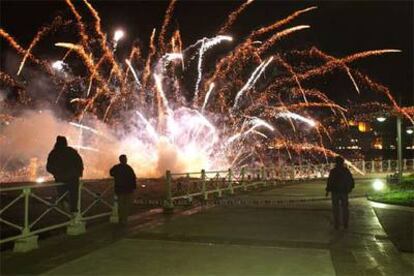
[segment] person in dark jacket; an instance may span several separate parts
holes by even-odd
[[[326,197],[331,191],[332,206],[334,222],[335,229],[339,229],[340,223],[340,213],[342,213],[342,220],[344,228],[348,228],[349,215],[348,204],[348,195],[354,187],[354,180],[351,173],[348,168],[344,167],[344,159],[338,155],[335,159],[336,166],[330,171],[327,183],[326,190]]]
[[[132,203],[133,198],[133,194],[136,188],[136,176],[133,169],[127,164],[127,155],[120,155],[119,158],[120,163],[114,166],[110,170],[110,174],[114,179],[115,184],[114,189],[115,189],[115,193],[118,199],[118,209],[119,223],[124,226],[128,225],[127,224],[130,206]]]
[[[57,136],[56,142],[53,150],[49,154],[47,162],[47,171],[54,176],[56,182],[64,183],[66,185],[57,187],[58,191],[59,197],[68,191],[68,196],[64,200],[69,202],[70,211],[73,213],[77,212],[78,193],[79,183],[79,178],[83,176],[83,162],[81,157],[76,150],[68,146],[66,137],[62,136]]]

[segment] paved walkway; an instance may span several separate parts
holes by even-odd
[[[157,212],[137,218],[124,238],[118,238],[106,226],[94,235],[90,234],[67,241],[60,240],[60,248],[65,248],[65,243],[83,243],[88,250],[69,247],[67,252],[56,252],[58,241],[43,245],[35,252],[19,256],[9,257],[9,262],[3,262],[1,266],[16,266],[25,260],[28,267],[15,270],[9,267],[6,272],[12,271],[42,273],[49,275],[78,275],[82,274],[107,275],[279,275],[414,275],[413,264],[406,260],[411,258],[412,254],[401,255],[387,238],[369,203],[363,197],[351,200],[351,224],[349,230],[333,231],[329,200],[303,203],[281,207],[257,204],[257,206],[227,205],[199,208],[179,212],[168,217]],[[289,198],[293,191],[298,192],[308,191],[304,196],[317,196],[324,189],[322,184],[309,183],[256,193],[246,196],[254,198],[272,198],[271,194],[284,195]],[[56,254],[55,259],[49,257],[54,248]],[[245,194],[232,199],[246,198]],[[30,261],[37,258],[38,262],[34,263]]]

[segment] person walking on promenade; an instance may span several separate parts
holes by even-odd
[[[115,193],[118,199],[118,208],[119,224],[123,226],[127,225],[129,210],[132,203],[133,197],[134,192],[136,188],[136,176],[133,169],[127,164],[127,156],[123,154],[119,156],[120,163],[114,166],[110,170],[110,176],[114,177],[115,185]]]
[[[332,208],[334,221],[334,225],[335,229],[339,229],[340,225],[340,215],[342,212],[342,222],[345,229],[347,229],[349,224],[348,195],[354,187],[354,180],[352,175],[348,168],[344,166],[344,159],[338,155],[335,159],[336,166],[330,171],[327,182],[326,191],[326,197],[331,191]]]
[[[62,136],[57,136],[56,142],[53,149],[48,156],[46,170],[54,176],[56,182],[64,183],[66,185],[57,187],[59,198],[68,191],[68,196],[64,199],[63,204],[67,206],[69,205],[70,212],[75,213],[77,212],[79,182],[79,178],[83,176],[83,172],[84,168],[82,158],[74,148],[68,146],[66,137]]]

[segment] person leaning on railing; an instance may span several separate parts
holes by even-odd
[[[68,191],[68,195],[62,199],[65,210],[69,204],[70,212],[75,213],[77,212],[78,193],[79,185],[79,178],[82,177],[84,168],[82,158],[74,148],[68,146],[66,137],[62,136],[57,136],[56,142],[53,149],[49,154],[46,167],[47,171],[53,175],[56,182],[62,183],[66,184],[62,186],[57,186],[58,196],[61,197]]]
[[[127,156],[123,154],[119,156],[120,163],[112,167],[110,171],[110,176],[114,177],[115,187],[114,186],[115,193],[118,199],[118,208],[119,224],[123,226],[127,225],[129,210],[132,203],[133,198],[133,194],[136,189],[136,176],[134,170],[127,163]]]

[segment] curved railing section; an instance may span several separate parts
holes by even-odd
[[[86,223],[99,219],[107,219],[111,222],[118,222],[118,212],[116,198],[113,192],[113,180],[108,179],[81,181],[78,190],[77,212],[72,213],[62,204],[70,198],[68,192],[61,194],[56,190],[65,184],[59,183],[28,184],[22,186],[4,185],[0,186],[0,231],[0,244],[14,242],[14,252],[24,252],[37,248],[39,235],[60,228],[66,228],[66,233],[70,235],[78,235],[84,233]],[[319,164],[283,165],[270,167],[231,169],[220,171],[206,171],[183,173],[173,173],[167,170],[165,177],[151,182],[154,189],[148,189],[149,193],[145,194],[142,190],[138,193],[145,197],[152,196],[151,200],[158,205],[162,205],[168,213],[182,200],[190,204],[195,199],[204,201],[214,197],[221,197],[227,194],[231,195],[238,191],[247,191],[260,187],[270,187],[284,184],[299,180],[326,178],[334,164]],[[394,173],[397,169],[397,161],[393,160],[383,161],[354,161],[348,165],[354,174],[369,175],[380,173]],[[405,172],[414,171],[414,159],[404,159],[402,168]]]
[[[69,208],[69,204],[64,203],[69,201],[69,191],[59,194],[56,189],[65,185],[62,183],[29,185],[14,187],[0,188],[1,199],[0,212],[1,234],[0,244],[14,241],[14,252],[26,252],[38,247],[38,235],[52,230],[66,227],[66,233],[70,235],[78,235],[85,232],[85,224],[90,221],[105,217],[109,217],[112,222],[117,222],[117,205],[113,195],[113,186],[110,180],[100,180],[98,181],[81,181],[78,188],[77,211],[72,213]]]
[[[290,181],[313,179],[323,179],[328,177],[330,170],[334,167],[333,163],[314,164],[308,163],[297,165],[285,165],[268,167],[232,169],[220,171],[205,171],[185,173],[174,173],[167,171],[165,177],[165,194],[164,207],[167,209],[172,209],[176,203],[182,200],[191,203],[195,197],[207,201],[209,197],[214,196],[221,197],[224,193],[233,194],[235,190],[239,189],[245,191],[253,187],[282,185]],[[398,166],[396,160],[375,160],[371,161],[357,160],[347,164],[353,174],[357,176],[372,176],[372,174],[391,173],[396,172]],[[414,159],[404,159],[402,163],[403,172],[414,171]]]

